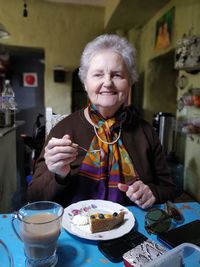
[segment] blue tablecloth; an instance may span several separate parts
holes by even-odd
[[[100,267],[104,266],[109,267],[116,266],[123,266],[123,262],[119,263],[113,263],[108,260],[102,255],[97,246],[97,242],[90,241],[74,237],[69,234],[63,228],[58,241],[58,253],[59,261],[56,267]],[[7,246],[10,250],[13,255],[14,259],[14,267],[25,267],[25,258],[23,248],[23,243],[18,239],[13,230],[11,224],[11,214],[0,214],[0,238]],[[200,219],[200,204],[196,202],[188,202],[186,203],[180,203],[176,204],[183,214],[185,219],[183,224],[187,223],[196,219]],[[146,231],[144,227],[144,221],[145,211],[135,206],[127,207],[134,215],[136,219],[135,229],[144,234],[148,237],[160,243],[157,239],[155,235],[149,235]]]

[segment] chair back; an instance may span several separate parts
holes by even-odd
[[[46,137],[47,137],[52,128],[60,121],[69,115],[67,114],[53,114],[52,107],[47,107],[46,110]]]

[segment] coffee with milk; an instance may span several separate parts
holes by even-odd
[[[45,213],[39,213],[41,214],[36,214],[29,217],[25,219],[26,223],[22,225],[21,233],[21,237],[24,242],[24,245],[25,253],[28,258],[35,259],[40,259],[47,258],[54,254],[56,247],[56,243],[58,238],[60,234],[60,224],[59,220],[56,220],[57,216],[53,214]]]
[[[64,210],[62,206],[57,203],[48,201],[38,201],[26,205],[19,210],[16,217],[18,224],[18,228],[16,228],[16,223],[12,222],[15,231],[18,237],[23,241],[24,245],[24,251],[26,256],[26,260],[25,267],[45,267],[50,266],[52,267],[56,265],[58,260],[58,257],[56,253],[57,245],[57,241],[61,231],[62,219],[63,214]]]

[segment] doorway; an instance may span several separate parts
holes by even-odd
[[[78,69],[74,70],[72,77],[72,104],[71,109],[73,113],[75,111],[81,109],[87,106],[88,102],[87,94],[82,83],[79,78],[78,73],[79,69],[77,68]]]
[[[18,47],[12,46],[5,46],[6,53],[9,55],[8,64],[3,76],[3,80],[8,79],[10,80],[13,90],[15,93],[15,99],[17,104],[16,117],[16,121],[24,121],[24,124],[16,129],[17,151],[17,168],[18,190],[19,190],[16,194],[17,198],[15,203],[20,202],[24,194],[21,192],[27,187],[26,178],[28,173],[31,168],[30,164],[31,150],[29,152],[26,147],[23,140],[22,135],[33,136],[36,119],[39,113],[43,115],[43,120],[40,122],[45,123],[44,87],[44,73],[45,69],[44,62],[44,56],[45,58],[44,50],[35,48]],[[32,86],[26,86],[23,82],[23,73],[34,73],[37,77],[37,83],[34,87]],[[30,153],[30,155],[26,154]]]
[[[161,55],[153,59],[149,62],[148,67],[145,84],[146,82],[145,111],[145,118],[150,122],[152,122],[154,114],[158,112],[167,112],[176,115],[177,103],[177,89],[175,84],[178,75],[178,71],[174,69],[174,50],[173,50],[163,55]]]
[[[20,131],[29,135],[33,135],[33,125],[35,121],[38,114],[40,113],[45,116],[44,95],[44,51],[39,49],[13,47],[9,47],[10,61],[10,68],[6,78],[10,79],[15,93],[15,97],[18,108],[16,114],[16,120],[21,120],[26,122],[22,127],[20,127]],[[23,84],[23,73],[35,73],[37,76],[37,86],[33,87],[28,87]]]

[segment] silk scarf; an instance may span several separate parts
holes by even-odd
[[[88,108],[90,118],[96,127],[95,128],[95,135],[92,140],[88,151],[96,150],[100,149],[100,152],[93,153],[87,152],[79,170],[79,174],[87,177],[93,180],[106,180],[109,188],[116,188],[119,182],[129,184],[133,183],[137,178],[138,180],[138,175],[135,170],[131,159],[127,151],[122,142],[121,135],[122,128],[127,116],[127,110],[121,108],[114,117],[108,119],[104,119],[98,111],[94,105],[90,104]]]

